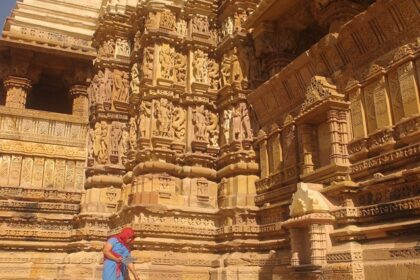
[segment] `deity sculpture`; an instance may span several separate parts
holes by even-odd
[[[138,124],[139,130],[139,136],[142,137],[146,137],[148,132],[150,129],[151,108],[151,104],[145,101],[142,101],[140,105],[139,120]]]
[[[104,81],[105,79],[105,98],[104,102],[111,102],[112,98],[113,77],[112,72],[107,68],[105,68]]]
[[[175,56],[175,73],[176,81],[179,83],[185,83],[186,79],[186,70],[187,72],[186,65],[186,58],[183,54],[179,53],[176,53]]]
[[[184,110],[180,107],[175,107],[173,110],[173,117],[172,126],[174,130],[174,137],[178,140],[182,141],[183,140],[185,136],[186,114]]]
[[[129,121],[129,135],[128,137],[131,150],[135,150],[137,147],[137,125],[136,121],[134,117],[131,117]]]
[[[253,132],[251,126],[251,122],[246,103],[240,103],[239,106],[240,114],[241,112],[243,135],[244,133],[244,139],[252,139],[253,135]]]
[[[155,111],[156,124],[157,132],[159,136],[166,136],[166,137],[170,136],[171,123],[172,119],[172,104],[165,98],[161,98],[160,101],[156,101],[155,104],[154,113]]]
[[[230,85],[231,79],[231,66],[229,56],[228,58],[227,54],[224,54],[222,61],[221,69],[222,81],[222,86],[225,86]]]
[[[206,112],[206,117],[207,129],[209,141],[211,146],[216,147],[218,146],[219,133],[219,129],[218,125],[219,121],[218,115],[209,111]]]
[[[232,114],[232,110],[230,109],[225,109],[223,112],[222,131],[223,131],[224,141],[225,144],[228,144],[230,140],[230,131]]]
[[[204,105],[200,105],[193,109],[193,116],[192,120],[194,127],[194,131],[195,139],[198,140],[203,141],[207,141],[207,130],[206,117]]]
[[[142,68],[143,76],[144,78],[148,79],[152,79],[153,74],[153,70],[154,52],[154,48],[152,47],[147,47],[144,49],[143,62]]]
[[[193,71],[193,75],[196,82],[201,83],[206,83],[207,81],[207,55],[201,50],[196,50],[195,52],[194,50]]]
[[[136,63],[132,66],[131,71],[131,80],[130,84],[131,92],[133,95],[138,96],[139,92],[139,88],[140,82],[139,72],[137,63]]]
[[[119,98],[124,89],[123,88],[123,82],[122,78],[123,72],[119,70],[114,70],[113,73],[113,87],[112,94],[113,100],[120,100]]]
[[[241,112],[239,106],[235,107],[234,107],[232,111],[232,116],[230,128],[231,130],[231,139],[236,140],[241,140],[241,135],[242,119]]]
[[[169,45],[165,44],[161,46],[161,49],[159,58],[161,73],[161,77],[165,79],[172,79],[173,75],[173,71],[174,67],[173,68],[174,60],[174,55],[173,50]]]
[[[104,121],[103,120],[100,124],[100,129],[99,133],[100,137],[99,138],[99,149],[97,159],[100,164],[105,164],[108,162],[109,148],[109,139],[108,124]]]
[[[219,88],[219,66],[217,62],[213,59],[210,59],[208,65],[208,75],[211,89],[216,90]]]
[[[120,140],[122,136],[122,124],[114,121],[111,126],[111,153],[114,155],[118,155],[119,147]]]
[[[120,93],[119,100],[123,102],[128,103],[129,98],[130,86],[129,77],[127,72],[123,72],[122,83],[123,87]]]

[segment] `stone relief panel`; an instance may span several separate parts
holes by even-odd
[[[154,126],[153,131],[153,136],[169,137],[173,137],[172,123],[173,115],[173,106],[172,101],[165,98],[161,98],[160,100],[154,100],[153,107]]]
[[[53,159],[40,157],[13,155],[3,154],[0,158],[0,174],[2,175],[1,182],[2,186],[16,186],[54,189],[77,190],[81,190],[83,187],[84,175],[84,162],[82,161],[67,160],[63,159]]]

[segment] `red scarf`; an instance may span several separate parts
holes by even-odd
[[[108,240],[112,238],[116,238],[118,241],[120,243],[130,252],[129,244],[134,241],[135,234],[134,230],[131,228],[124,228],[120,233],[110,237]],[[122,268],[123,263],[119,262],[121,263],[117,263],[116,273],[116,277],[119,278],[121,274]],[[119,258],[123,257],[121,255],[113,251],[111,251],[112,255],[118,258]],[[110,259],[105,256],[104,257],[106,259]],[[130,238],[132,240],[129,242]]]

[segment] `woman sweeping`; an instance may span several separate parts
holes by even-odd
[[[128,269],[134,274],[135,280],[140,280],[135,270],[133,262],[130,253],[129,245],[134,241],[135,235],[134,230],[130,228],[124,228],[120,233],[110,237],[105,245],[103,249],[103,253],[105,258],[104,263],[102,280],[125,280],[129,279]]]

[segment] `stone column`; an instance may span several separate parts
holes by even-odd
[[[330,158],[330,162],[336,164],[340,164],[341,162],[341,152],[340,141],[339,124],[338,120],[339,116],[339,112],[336,110],[332,109],[327,112],[327,121],[329,125],[330,137],[331,151]]]
[[[13,76],[9,76],[4,82],[5,91],[6,95],[5,102],[5,106],[7,107],[19,109],[24,109],[26,104],[27,95],[30,91],[32,87],[31,79]]]
[[[73,99],[73,103],[72,114],[77,116],[86,117],[88,116],[88,101],[87,86],[85,85],[74,85],[70,88],[69,92]]]

